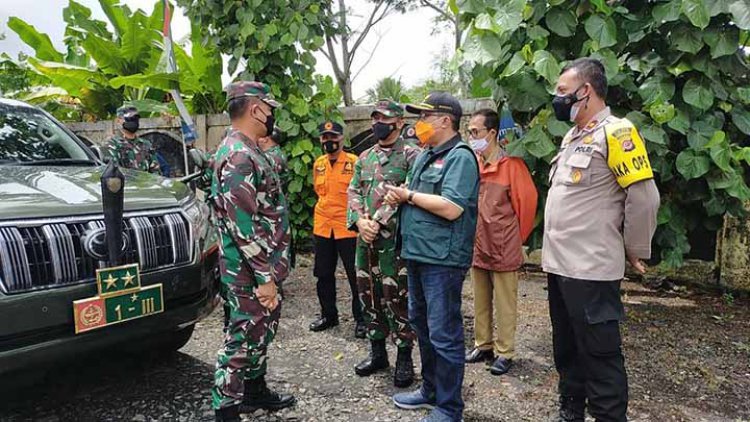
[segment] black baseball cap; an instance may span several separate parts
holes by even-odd
[[[459,119],[463,116],[463,111],[459,101],[452,95],[446,92],[433,92],[427,96],[423,102],[418,104],[411,104],[406,106],[406,111],[413,114],[420,114],[424,112],[444,113],[452,115]]]
[[[336,122],[332,121],[326,121],[318,127],[319,136],[323,136],[323,135],[328,133],[338,135],[343,135],[344,129],[342,125]]]

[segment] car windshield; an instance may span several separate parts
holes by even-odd
[[[22,107],[0,104],[0,165],[17,164],[26,164],[41,161],[53,163],[76,162],[90,162],[91,158],[79,143],[55,122],[42,112],[28,107]]]

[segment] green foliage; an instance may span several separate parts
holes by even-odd
[[[743,203],[750,199],[750,189],[747,184],[750,145],[750,91],[747,87],[750,68],[746,47],[750,36],[750,9],[743,0],[637,0],[628,2],[595,0],[566,1],[540,0],[516,1],[457,0],[462,23],[469,29],[463,48],[464,57],[473,63],[474,84],[491,89],[496,101],[510,105],[516,120],[526,128],[526,136],[509,144],[510,151],[525,158],[533,172],[542,197],[546,198],[549,163],[561,138],[570,126],[554,119],[550,104],[557,76],[566,62],[581,56],[596,57],[605,65],[610,86],[607,101],[617,115],[626,116],[637,125],[646,142],[662,200],[655,243],[665,265],[678,266],[689,251],[688,234],[701,225],[710,231],[720,227],[724,213],[745,214]],[[541,223],[532,238],[539,246]]]
[[[229,73],[233,74],[244,64],[240,79],[261,81],[270,85],[273,93],[284,105],[276,113],[279,128],[286,133],[288,140],[285,147],[292,175],[288,185],[291,218],[295,239],[309,240],[312,224],[312,208],[316,200],[312,184],[312,167],[314,159],[321,153],[317,140],[317,125],[327,118],[343,121],[338,109],[341,99],[340,92],[332,79],[314,76],[316,60],[312,54],[323,45],[325,31],[333,29],[324,18],[329,2],[314,0],[255,0],[224,2],[212,0],[178,0],[196,26],[207,30],[205,43],[216,46],[223,53],[231,56],[228,63]]]
[[[391,77],[386,77],[377,82],[376,86],[367,90],[367,99],[369,103],[374,103],[381,99],[387,98],[402,102],[409,102],[410,100],[405,94],[406,89],[400,79],[396,79]]]
[[[202,45],[199,28],[193,27],[191,58],[179,44],[174,46],[179,73],[170,75],[166,70],[161,31],[164,10],[162,2],[157,0],[150,16],[139,9],[133,12],[127,7],[114,0],[99,0],[100,6],[114,29],[114,34],[109,31],[106,23],[92,18],[90,9],[73,0],[69,0],[69,5],[63,9],[63,19],[66,24],[65,37],[66,53],[57,51],[47,35],[39,32],[31,25],[15,17],[8,19],[8,26],[36,53],[25,61],[38,75],[35,82],[39,87],[23,98],[51,109],[60,117],[108,119],[123,102],[144,105],[144,112],[172,109],[164,106],[159,107],[169,89],[178,86],[188,99],[188,107],[195,113],[217,113],[223,108],[224,98],[221,88],[221,56],[217,49]],[[20,69],[25,63],[18,63]]]

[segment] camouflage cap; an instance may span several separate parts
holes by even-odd
[[[137,108],[133,106],[127,106],[126,105],[119,107],[116,111],[117,118],[118,117],[126,118],[124,117],[130,118],[138,116],[140,118],[139,113]]]
[[[375,105],[375,107],[371,114],[372,117],[375,113],[379,113],[387,117],[402,117],[404,114],[404,108],[398,103],[392,100],[388,99],[380,99]]]
[[[263,83],[255,81],[239,81],[230,84],[224,89],[227,94],[228,101],[238,98],[245,97],[256,97],[264,102],[273,108],[281,107],[281,104],[274,100],[273,95],[271,94],[269,86]]]

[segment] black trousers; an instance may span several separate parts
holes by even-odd
[[[619,324],[625,314],[620,295],[620,281],[596,281],[582,280],[548,274],[549,308],[553,331],[553,345],[555,366],[559,374],[559,392],[561,396],[572,397],[582,400],[587,399],[588,412],[599,422],[626,421],[628,398],[628,385],[621,345],[621,338]]]
[[[336,304],[336,284],[335,273],[339,257],[341,258],[350,286],[352,297],[352,314],[356,322],[363,322],[363,317],[357,289],[355,263],[356,238],[334,239],[332,233],[330,238],[314,236],[314,249],[315,255],[314,274],[317,278],[317,292],[321,307],[321,316],[332,318],[338,318],[338,310]]]

